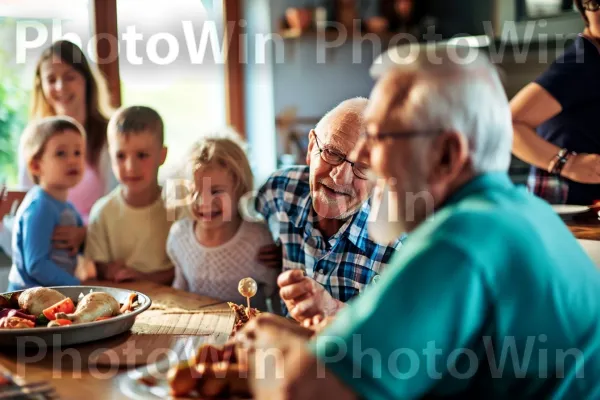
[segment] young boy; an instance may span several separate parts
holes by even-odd
[[[35,185],[26,195],[16,214],[12,241],[13,263],[9,276],[9,292],[40,286],[56,286],[79,285],[82,278],[76,276],[77,256],[53,243],[53,232],[59,227],[82,228],[82,217],[67,199],[68,191],[80,182],[85,168],[85,129],[78,123],[69,117],[49,117],[31,122],[23,134],[22,149],[29,176]]]
[[[171,285],[174,275],[173,266],[166,253],[166,240],[171,226],[161,195],[161,188],[158,183],[158,169],[165,161],[167,150],[163,145],[164,129],[162,120],[158,113],[151,108],[139,106],[134,106],[119,110],[111,119],[108,126],[108,145],[113,171],[120,184],[115,190],[97,202],[92,209],[88,226],[85,255],[97,263],[98,278],[117,282],[141,280],[148,280],[167,285]]]

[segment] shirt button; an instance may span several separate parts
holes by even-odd
[[[380,275],[376,274],[375,273],[374,277],[373,277],[371,282],[375,284],[377,284],[380,280]]]

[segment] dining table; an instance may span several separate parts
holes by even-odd
[[[564,221],[569,229],[577,239],[591,241],[600,241],[600,230],[599,207],[591,208],[588,211],[565,218]]]
[[[134,290],[147,295],[152,301],[151,308],[138,315],[130,331],[114,337],[75,346],[42,348],[36,347],[0,348],[0,364],[4,369],[28,382],[50,381],[60,399],[129,399],[121,391],[118,383],[128,371],[158,362],[166,357],[176,356],[180,360],[189,358],[201,343],[224,344],[230,337],[236,317],[226,302],[217,300],[146,281],[121,283],[96,281],[83,284],[89,286],[111,287]]]

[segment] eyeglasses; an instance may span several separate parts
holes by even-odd
[[[582,4],[584,9],[588,11],[595,12],[599,10],[600,10],[600,1],[596,0],[584,0]]]
[[[367,164],[349,161],[344,154],[328,148],[322,148],[319,144],[319,139],[315,133],[315,140],[322,160],[327,163],[333,166],[338,166],[347,161],[352,167],[353,172],[356,177],[362,180],[367,180],[369,175],[369,167]]]

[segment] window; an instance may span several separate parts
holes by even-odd
[[[50,2],[46,0],[0,0],[0,73],[0,183],[6,181],[10,186],[17,183],[17,148],[20,135],[26,123],[34,74],[34,69],[40,55],[53,41],[63,38],[73,41],[81,45],[88,56],[89,52],[86,47],[89,42],[90,35],[89,8],[87,0],[57,0]]]
[[[119,60],[122,100],[123,106],[138,105],[150,106],[160,113],[165,123],[165,142],[169,149],[166,165],[171,165],[182,158],[191,143],[199,137],[203,131],[226,125],[225,66],[222,52],[223,24],[223,1],[177,0],[118,0],[117,7],[119,39],[121,46]]]
[[[163,117],[165,124],[165,140],[169,150],[167,165],[179,159],[190,145],[203,131],[226,125],[225,60],[223,40],[224,0],[117,0],[118,52],[121,83],[121,103],[125,105],[142,104],[155,108]],[[27,119],[35,65],[42,51],[56,40],[66,39],[77,43],[91,62],[96,63],[95,43],[92,39],[91,21],[93,2],[89,0],[0,0],[0,68],[0,182],[16,183],[18,139]]]
[[[517,0],[518,14],[519,15],[526,19],[533,19],[558,16],[564,13],[569,13],[576,9],[572,0]]]

